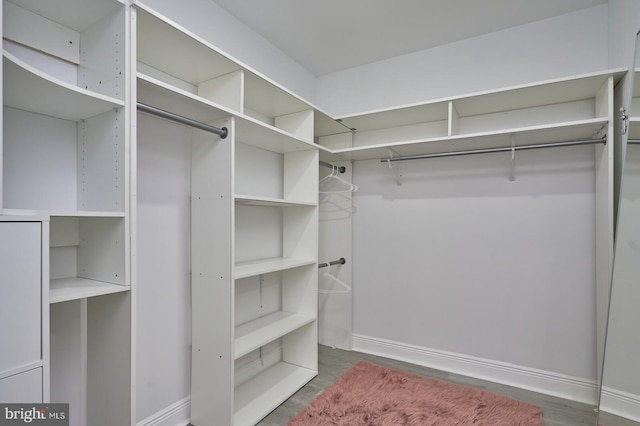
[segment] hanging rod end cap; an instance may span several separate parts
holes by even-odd
[[[228,135],[228,129],[226,127],[222,127],[221,130],[222,131],[221,136],[220,134],[221,139],[225,139]]]

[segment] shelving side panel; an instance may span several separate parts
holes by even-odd
[[[283,214],[281,208],[258,206],[237,205],[235,209],[235,221],[236,225],[235,234],[235,256],[236,262],[241,263],[273,258],[281,258],[283,255]]]
[[[137,60],[145,65],[160,71],[153,76],[162,80],[162,75],[170,76],[191,85],[194,94],[197,94],[197,85],[242,69],[239,65],[220,54],[208,43],[166,18],[139,5],[135,11],[137,27]],[[234,96],[232,104],[237,104],[238,95]]]
[[[115,211],[125,211],[126,175],[125,111],[123,107],[85,120],[78,123],[77,169],[78,205],[78,210]]]
[[[317,320],[308,325],[298,329],[288,334],[282,338],[283,361],[313,371],[318,372],[318,331]]]
[[[125,100],[125,80],[126,68],[125,57],[126,49],[125,22],[125,7],[121,8],[95,23],[81,33],[80,65],[78,72],[78,85],[83,88],[108,95],[118,99]]]
[[[274,117],[274,126],[287,132],[304,141],[313,142],[314,130],[314,111],[312,110],[303,111]]]
[[[614,205],[614,175],[615,129],[613,112],[614,108],[614,82],[612,76],[604,82],[596,97],[596,115],[610,118],[603,132],[606,133],[606,144],[594,146],[595,158],[595,213],[596,279],[596,355],[598,362],[598,370],[602,365],[602,355],[604,351],[604,338],[606,330],[607,312],[609,304],[609,293],[613,271],[615,210]],[[597,371],[600,378],[601,371]]]
[[[283,209],[283,223],[282,254],[284,258],[296,258],[317,259],[318,253],[318,209],[315,207],[302,207],[298,208],[289,208]]]
[[[276,408],[317,375],[318,372],[282,362],[272,367],[236,389],[236,398],[239,402],[233,421],[233,426],[245,426],[254,425]]]
[[[131,293],[126,292],[94,297],[87,299],[87,327],[86,331],[87,349],[87,385],[86,394],[87,402],[86,409],[88,424],[99,426],[128,425],[135,424],[132,414],[132,389],[131,385],[132,375],[131,318]]]
[[[280,199],[284,198],[283,182],[284,178],[284,155],[242,143],[236,143],[235,146],[235,186],[237,193]]]
[[[318,151],[303,151],[301,152],[291,152],[284,155],[284,168],[283,185],[284,199],[305,201],[310,203],[317,204],[318,200],[319,168],[319,155]]]
[[[274,127],[276,117],[285,116],[291,114],[309,110],[309,105],[305,102],[290,93],[259,76],[251,72],[245,72],[244,107],[244,114],[255,118]]]
[[[70,403],[69,410],[70,426],[86,426],[87,354],[87,306],[86,299],[55,304],[50,306],[50,360],[51,364],[50,395],[51,403]]]
[[[239,113],[243,112],[244,104],[243,92],[244,88],[244,70],[238,70],[201,82],[197,86],[197,92],[198,96],[225,106]]]
[[[90,279],[120,285],[128,285],[125,269],[126,265],[125,248],[127,241],[125,234],[125,220],[121,218],[80,218],[79,224],[80,242],[78,250],[78,277]]]
[[[193,131],[192,150],[191,258],[192,266],[192,365],[191,388],[191,421],[195,424],[206,424],[214,419],[222,424],[232,424],[233,398],[234,280],[233,274],[234,256],[234,194],[233,177],[235,125],[233,117],[227,122],[218,122],[217,125],[225,125],[230,133],[226,140],[212,134],[197,131]]]

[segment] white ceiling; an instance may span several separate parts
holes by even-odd
[[[317,76],[433,47],[606,3],[609,0],[212,0]]]

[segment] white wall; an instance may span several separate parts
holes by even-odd
[[[509,155],[501,154],[403,162],[403,186],[397,186],[386,164],[375,161],[355,162],[353,182],[361,188],[354,196],[354,333],[432,349],[487,359],[588,379],[595,379],[594,334],[595,311],[594,240],[594,157],[592,148],[564,149],[517,154],[516,181],[509,181]]]
[[[188,134],[185,127],[139,113],[138,120],[138,138],[137,271],[137,281],[136,380],[137,420],[145,419],[189,396],[190,392],[191,325],[190,228],[190,167],[191,155]]]
[[[367,111],[520,84],[606,69],[608,65],[607,42],[608,21],[607,6],[603,5],[553,18],[382,61],[322,76],[317,79],[317,105],[336,116],[344,116]]]
[[[223,52],[229,55],[301,97],[313,103],[315,99],[315,76],[262,37],[246,26],[211,0],[189,0],[185,1],[165,0],[146,0],[143,2],[199,36],[207,40]]]

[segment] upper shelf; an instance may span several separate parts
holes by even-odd
[[[467,95],[442,99],[424,103],[419,103],[338,118],[344,125],[359,132],[410,125],[414,124],[449,119],[449,104],[453,107],[456,117],[464,117],[565,103],[595,98],[609,76],[619,79],[624,73],[623,69],[609,71],[580,76],[553,80],[475,93]]]
[[[543,144],[566,141],[597,139],[602,137],[601,130],[607,123],[608,119],[592,119],[547,126],[538,126],[513,129],[447,137],[440,137],[421,139],[335,150],[335,154],[350,160],[364,160],[388,158],[392,156],[405,156],[477,149],[507,147],[511,146],[511,137],[515,134],[515,141],[517,145]]]
[[[124,101],[83,89],[52,77],[29,65],[7,52],[3,51],[3,68],[4,105],[9,107],[74,121],[88,118],[124,106]]]
[[[236,139],[241,142],[267,150],[279,153],[318,149],[317,145],[303,140],[290,133],[238,112],[215,102],[203,98],[197,95],[145,74],[138,73],[137,83],[138,91],[138,100],[143,103],[199,121],[206,123],[216,120],[233,116],[235,120]]]
[[[279,117],[316,109],[310,104],[274,82],[260,75],[241,63],[228,57],[207,41],[141,3],[136,3],[136,26],[137,50],[136,54],[139,70],[148,75],[203,98],[211,100],[235,112],[273,126]],[[313,139],[311,134],[308,139]]]

